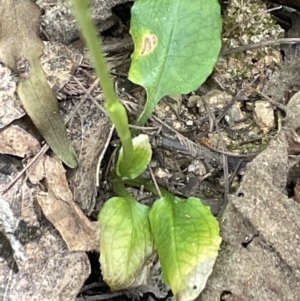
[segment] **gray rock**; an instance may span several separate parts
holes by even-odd
[[[300,205],[291,198],[287,197],[284,193],[288,173],[292,162],[299,161],[299,156],[289,157],[289,151],[290,147],[288,134],[293,127],[299,124],[299,115],[291,113],[298,110],[300,99],[299,93],[292,98],[293,106],[289,107],[287,113],[289,130],[285,129],[271,141],[270,145],[250,163],[247,165],[247,169],[242,182],[236,194],[230,195],[228,204],[220,216],[221,235],[223,240],[218,258],[212,274],[208,281],[206,288],[199,297],[197,301],[211,301],[220,300],[226,291],[231,300],[258,301],[268,301],[272,300],[285,301],[299,300],[300,290]]]
[[[37,0],[36,2],[44,12],[42,17],[41,24],[43,31],[46,35],[49,40],[52,41],[61,42],[65,44],[68,44],[79,37],[79,32],[74,18],[70,6],[70,0]],[[100,31],[106,30],[110,27],[116,22],[116,18],[112,15],[111,9],[117,5],[122,3],[129,2],[129,0],[92,0],[92,14],[95,21]]]

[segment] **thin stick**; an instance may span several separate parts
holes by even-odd
[[[283,111],[286,112],[287,108],[286,110],[286,106],[276,101],[269,97],[265,94],[259,91],[257,91],[258,94],[267,100],[272,104],[274,105]]]
[[[300,38],[279,38],[281,39],[276,39],[264,41],[257,43],[244,45],[242,46],[229,49],[223,49],[220,54],[223,55],[227,55],[242,52],[258,48],[270,46],[274,45],[287,44],[293,44],[300,43]]]
[[[252,17],[245,18],[241,23],[246,24],[244,23],[251,21],[249,20],[253,20],[253,18],[260,15],[264,15],[273,11],[279,10],[282,9],[282,5],[279,6],[274,8],[273,8],[261,11],[253,15],[250,16]],[[226,37],[234,30],[240,26],[240,23],[237,23],[239,24],[236,24],[227,30],[226,31],[224,34]]]
[[[258,76],[257,74],[254,78],[246,87],[239,90],[235,96],[231,101],[231,102],[224,106],[222,110],[220,115],[219,115],[217,119],[217,123],[219,123],[223,118],[231,107],[238,101],[243,97],[246,92],[255,82],[260,76],[260,73]]]
[[[223,167],[224,181],[224,189],[225,187],[224,195],[224,199],[227,201],[228,196],[229,192],[229,187],[230,189],[229,182],[228,167],[227,156],[223,153],[221,154]],[[219,141],[221,145],[222,151],[225,152],[225,144],[221,133],[220,130],[218,122],[214,114],[212,114],[210,107],[203,98],[202,102],[203,101],[204,106],[206,109],[208,114],[212,120],[215,125],[217,133],[218,133]]]
[[[95,79],[91,86],[87,89],[83,86],[79,80],[74,76],[72,77],[74,80],[78,85],[79,85],[84,92],[85,93],[81,98],[79,102],[76,106],[71,115],[67,118],[66,123],[67,124],[73,118],[80,107],[86,99],[87,97],[93,98],[91,95],[91,93],[99,83],[99,78]],[[97,107],[104,113],[106,114],[106,112],[97,102]]]
[[[158,194],[161,199],[162,197],[162,195],[159,187],[156,181],[152,168],[149,166],[149,169],[151,177],[156,189]]]
[[[45,154],[49,148],[48,144],[45,144],[41,149],[34,157],[22,170],[7,186],[3,189],[2,193],[5,194],[9,189],[10,188],[20,179],[25,172],[37,162],[37,160]]]

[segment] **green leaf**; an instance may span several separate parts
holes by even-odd
[[[155,106],[163,96],[170,94],[188,93],[198,88],[210,74],[217,59],[221,46],[221,34],[222,24],[218,0],[191,0],[187,1],[177,0],[158,0],[154,1],[144,0],[137,0],[134,4],[131,11],[131,25],[130,32],[134,40],[135,48],[129,73],[129,79],[133,82],[144,87],[147,92],[147,103],[138,121],[140,125],[144,124],[151,114]]]
[[[30,78],[20,82],[17,89],[19,96],[24,108],[34,124],[53,151],[65,164],[71,168],[74,168],[78,165],[77,156],[68,139],[66,129],[61,115],[60,115],[58,102],[47,81],[42,68],[38,62],[33,68],[33,73]]]
[[[132,199],[118,197],[114,197],[106,202],[99,214],[98,220],[100,223],[100,260],[102,273],[104,281],[114,290],[130,288],[143,270],[145,262],[153,252],[153,239],[150,230],[150,226],[148,218],[149,207],[141,204]]]
[[[133,162],[129,163],[123,160],[123,148],[121,148],[118,159],[117,166],[117,173],[118,175],[126,178],[133,179],[140,175],[140,174],[144,172],[151,159],[152,153],[151,145],[150,144],[148,135],[140,134],[140,135],[132,139],[133,147]]]
[[[165,197],[160,199],[155,202],[150,211],[149,217],[152,231],[159,256],[161,262],[163,275],[166,282],[170,285],[173,292],[177,299],[181,301],[194,300],[201,292],[204,288],[208,278],[212,271],[214,263],[216,259],[221,241],[218,222],[212,214],[209,207],[202,204],[200,199],[193,197],[183,200],[174,196],[173,198],[169,197]]]

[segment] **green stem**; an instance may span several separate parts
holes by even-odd
[[[144,126],[144,125],[150,117],[152,114],[156,105],[160,100],[160,98],[156,98],[158,97],[152,91],[148,93],[147,94],[147,100],[144,109],[138,119],[136,123],[139,126]]]
[[[110,77],[107,65],[102,48],[102,43],[98,36],[97,30],[92,19],[89,10],[91,0],[72,0],[72,5],[73,11],[78,23],[87,46],[90,52],[91,58],[102,87],[106,99],[105,103],[105,107],[109,116],[112,121],[121,140],[123,148],[123,161],[126,166],[130,166],[133,159],[133,147],[131,134],[129,128],[126,110],[119,100],[114,89],[113,83]]]
[[[122,197],[131,202],[133,202],[135,203],[136,201],[132,196],[127,190],[122,179],[122,178],[117,175],[115,170],[113,170],[112,173],[112,186],[113,190],[118,196]]]
[[[148,179],[145,179],[141,177],[139,177],[135,179],[128,179],[124,180],[124,183],[131,186],[135,187],[139,187],[144,186],[145,189],[150,192],[158,196],[160,195],[156,188],[154,184],[150,183]],[[163,197],[173,198],[175,196],[163,188],[161,187],[159,187],[160,192]]]

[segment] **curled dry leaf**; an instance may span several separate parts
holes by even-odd
[[[90,222],[78,206],[73,200],[73,196],[69,188],[64,169],[61,162],[58,158],[54,158],[46,157],[45,163],[46,180],[48,185],[48,194],[39,194],[37,197],[40,205],[46,217],[55,227],[60,233],[67,245],[70,251],[84,251],[99,250],[99,234],[100,230],[98,222]]]
[[[12,155],[16,156],[21,157],[29,156],[37,153],[40,149],[40,145],[37,139],[27,132],[20,127],[15,125],[0,130],[0,153]]]

